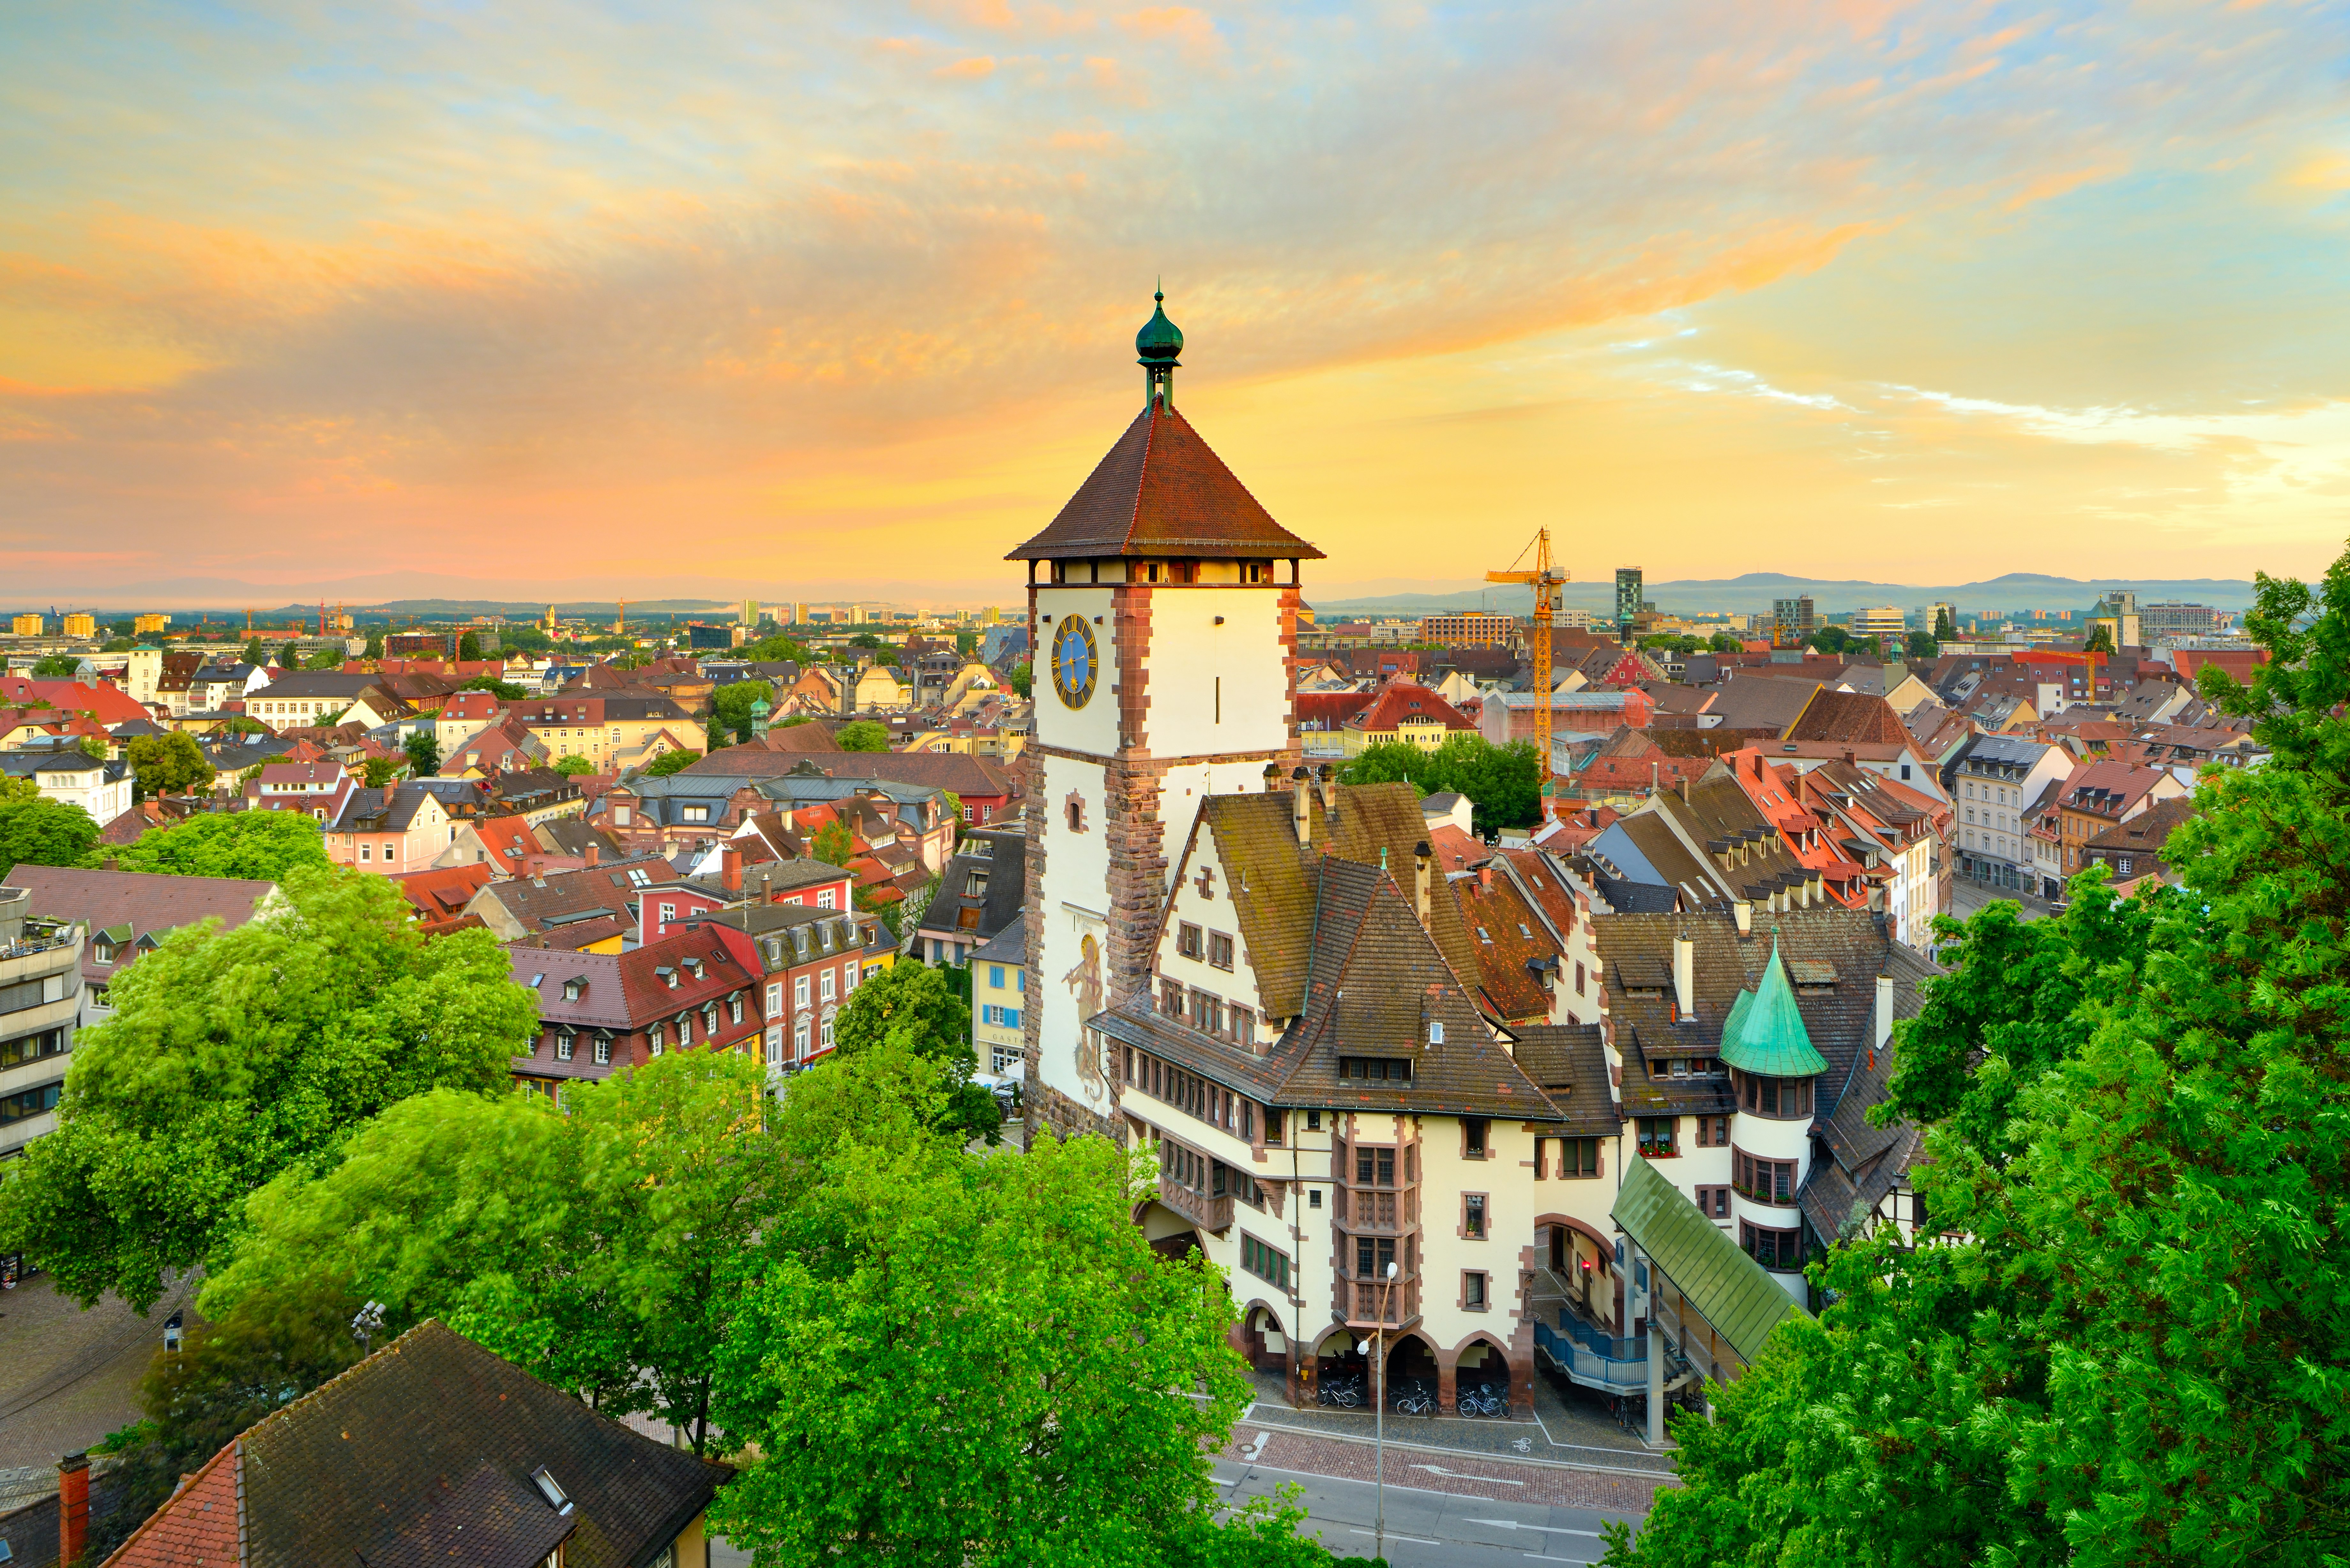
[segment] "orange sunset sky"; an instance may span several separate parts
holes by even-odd
[[[1272,5],[635,4],[109,5],[21,0],[0,10],[0,545],[13,601],[237,603],[236,594],[830,597],[1007,603],[1020,576],[1001,555],[1047,520],[1140,404],[1131,342],[1158,277],[1188,338],[1179,402],[1280,520],[1327,550],[1316,586],[1463,586],[1548,524],[1578,579],[1638,564],[1655,580],[1759,570],[1939,584],[2023,572],[2147,578],[2318,572],[2350,535],[2350,126],[2342,110],[2350,13],[2342,4]]]

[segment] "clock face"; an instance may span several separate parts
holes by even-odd
[[[1084,616],[1072,615],[1062,618],[1054,638],[1052,671],[1055,686],[1066,707],[1082,709],[1091,698],[1100,661],[1094,635]]]

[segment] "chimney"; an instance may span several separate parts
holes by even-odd
[[[1673,981],[1679,1018],[1685,1020],[1694,1017],[1694,942],[1684,931],[1676,935],[1673,944]]]
[[[1301,765],[1293,772],[1294,803],[1294,827],[1300,846],[1309,845],[1311,837],[1311,811],[1309,800],[1310,778],[1307,769]]]
[[[1279,789],[1280,771],[1276,763],[1268,763],[1263,771],[1264,789],[1266,793],[1274,793]]]
[[[1415,846],[1415,906],[1419,919],[1424,927],[1429,920],[1432,859],[1431,845],[1423,839]]]
[[[59,1561],[62,1565],[81,1563],[86,1553],[89,1515],[88,1460],[86,1451],[66,1455],[57,1462],[60,1475],[59,1518]]]
[[[1326,762],[1318,767],[1318,782],[1326,817],[1334,836],[1338,813],[1338,801],[1334,767]]]
[[[1738,933],[1742,938],[1752,936],[1752,904],[1750,900],[1739,899],[1732,902],[1732,910]]]
[[[1690,784],[1688,774],[1684,771],[1679,776],[1678,781],[1680,798],[1685,805],[1689,804],[1690,798]]]
[[[596,866],[599,863],[600,846],[592,843],[585,848],[585,865],[590,868]]]
[[[1880,974],[1876,980],[1873,1049],[1883,1050],[1887,1044],[1893,1022],[1893,981],[1889,975]]]
[[[722,886],[731,892],[740,892],[742,885],[742,851],[730,844],[721,848],[720,871]]]

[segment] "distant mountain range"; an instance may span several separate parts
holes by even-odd
[[[1951,602],[1960,612],[2087,609],[2113,589],[2133,590],[2141,605],[2167,601],[2196,602],[2228,610],[2242,610],[2253,603],[2253,584],[2244,579],[2077,579],[2035,574],[2008,574],[1991,579],[1946,585],[1904,585],[1857,579],[1825,579],[1757,571],[1729,578],[1649,581],[1643,595],[1665,614],[1769,613],[1775,599],[1810,595],[1821,615],[1889,605],[1907,610],[1940,601]],[[1509,587],[1485,587],[1436,584],[1422,591],[1357,597],[1306,595],[1320,620],[1326,622],[1353,616],[1392,618],[1483,607],[1523,615],[1531,610],[1531,591]],[[1564,607],[1595,612],[1613,610],[1613,580],[1567,584],[1560,592]]]

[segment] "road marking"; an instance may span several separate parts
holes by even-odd
[[[1532,1559],[1578,1564],[1580,1568],[1595,1568],[1595,1565],[1585,1560],[1570,1559],[1534,1552],[1526,1552],[1525,1556]]]
[[[1484,1519],[1467,1519],[1466,1522],[1489,1525],[1509,1529],[1528,1529],[1548,1533],[1564,1533],[1596,1539],[1601,1539],[1600,1532],[1529,1524],[1513,1521]]]
[[[1247,1480],[1256,1471],[1291,1475],[1335,1484],[1350,1484],[1371,1488],[1376,1484],[1372,1479],[1336,1476],[1322,1472],[1260,1463],[1250,1464],[1247,1474],[1232,1478],[1227,1484],[1237,1486]],[[1401,1480],[1384,1483],[1388,1489],[1432,1497],[1460,1500],[1461,1494],[1417,1486]],[[1580,1505],[1549,1504],[1560,1508],[1578,1508]],[[1583,1511],[1604,1511],[1596,1508],[1579,1508]]]
[[[1435,1545],[1445,1543],[1432,1539],[1412,1537],[1394,1532],[1387,1532],[1386,1539],[1409,1542],[1416,1543]],[[1351,1532],[1358,1535],[1378,1539],[1375,1531],[1352,1528]]]
[[[1440,1466],[1419,1464],[1412,1464],[1409,1468],[1425,1471],[1437,1476],[1448,1479],[1461,1479],[1518,1486],[1526,1485],[1524,1481],[1451,1470]]]

